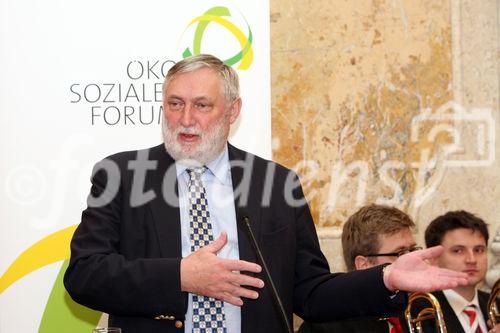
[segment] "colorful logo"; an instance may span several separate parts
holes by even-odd
[[[183,53],[183,58],[185,58],[203,53],[212,53],[222,58],[227,65],[232,66],[238,64],[237,70],[247,70],[253,62],[253,53],[252,44],[253,36],[249,25],[244,17],[233,17],[227,7],[218,6],[209,9],[204,14],[193,19],[188,25],[186,29],[185,34],[195,26],[193,36],[192,47],[186,47]],[[223,28],[232,35],[239,45],[239,51],[234,50],[235,46],[231,44],[227,37],[215,30],[208,31],[210,23],[214,23]],[[208,45],[217,45],[218,52],[202,52],[202,43],[204,47]],[[246,36],[236,24],[245,24],[249,32]],[[219,53],[231,52],[228,57],[221,57]]]

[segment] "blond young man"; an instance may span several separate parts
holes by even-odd
[[[371,204],[363,207],[350,217],[344,225],[342,235],[342,244],[344,260],[348,271],[354,271],[367,269],[380,265],[394,262],[401,255],[420,249],[413,238],[412,229],[415,225],[408,215],[396,208],[380,205]],[[353,332],[395,333],[406,332],[406,327],[402,319],[402,313],[397,313],[383,317],[366,317],[318,324],[304,323],[299,331],[301,333],[339,332],[348,333]]]

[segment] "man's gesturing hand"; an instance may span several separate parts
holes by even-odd
[[[443,246],[436,246],[427,249],[411,252],[400,257],[396,261],[385,268],[383,280],[386,287],[391,291],[402,290],[410,292],[429,292],[437,290],[451,289],[468,283],[467,274],[460,272],[440,268],[429,264],[427,260],[437,258],[443,253]]]
[[[243,305],[242,297],[255,299],[259,296],[257,292],[241,286],[250,286],[258,288],[262,288],[265,284],[262,280],[239,273],[244,271],[258,273],[261,271],[261,267],[257,264],[241,260],[235,260],[225,259],[217,257],[217,252],[223,248],[227,242],[227,234],[223,232],[220,237],[208,245],[192,253],[181,260],[181,290],[188,292],[211,297],[217,299],[239,306]]]

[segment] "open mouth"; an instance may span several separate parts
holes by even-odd
[[[180,133],[179,136],[179,138],[181,142],[185,142],[189,143],[197,141],[200,137],[198,134]]]

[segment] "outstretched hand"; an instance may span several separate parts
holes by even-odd
[[[390,291],[402,290],[410,292],[429,292],[437,290],[452,289],[458,286],[466,285],[468,283],[467,274],[437,267],[428,263],[428,260],[439,257],[444,250],[442,246],[436,246],[427,249],[411,252],[401,256],[394,262],[385,268],[384,275],[384,284]]]
[[[264,282],[260,279],[239,273],[244,271],[258,273],[261,271],[261,267],[257,264],[241,260],[224,259],[217,256],[217,252],[221,250],[227,243],[227,233],[222,233],[220,237],[209,244],[197,250],[181,260],[181,290],[187,292],[211,297],[217,299],[239,306],[243,305],[242,297],[256,299],[260,295],[255,291],[241,286],[249,286],[257,288],[263,288]]]

